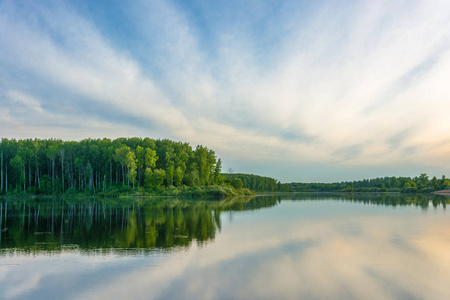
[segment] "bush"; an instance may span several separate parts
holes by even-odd
[[[417,192],[422,193],[430,193],[435,191],[436,190],[430,187],[426,187],[421,189]]]
[[[241,189],[243,187],[243,183],[241,179],[237,178],[232,179],[230,185],[236,189]]]
[[[246,188],[245,188],[241,189],[241,190],[244,196],[245,195],[253,195],[254,193],[250,190]]]
[[[133,190],[131,186],[124,185],[126,186],[121,186],[119,190],[121,194],[128,194],[133,192]]]
[[[417,193],[418,189],[417,187],[404,187],[401,192],[404,193]]]
[[[104,194],[104,196],[109,197],[115,197],[119,196],[119,190],[117,186],[110,186],[110,188],[109,186]]]
[[[31,194],[35,194],[37,193],[36,189],[37,191],[36,187],[32,186],[34,187],[27,187],[27,193]]]
[[[78,190],[76,188],[70,187],[72,188],[67,189],[65,192],[66,195],[73,195],[78,193]]]

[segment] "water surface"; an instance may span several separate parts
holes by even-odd
[[[0,210],[1,235],[0,254],[0,299],[449,299],[450,288],[447,282],[450,277],[450,221],[445,208],[449,200],[441,196],[361,195],[348,196],[312,194],[231,199],[223,201],[188,201],[173,199],[64,199],[2,200]]]

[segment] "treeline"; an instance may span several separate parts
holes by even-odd
[[[59,139],[33,139],[19,140],[2,138],[0,145],[0,193],[5,194],[26,192],[31,194],[96,193],[100,192],[105,193],[114,189],[127,190],[155,190],[183,186],[191,187],[206,186],[221,183],[221,160],[217,158],[214,151],[200,145],[193,149],[188,143],[171,141],[167,139],[157,140],[149,138],[87,139],[79,141],[63,141]]]
[[[306,192],[311,191],[334,192],[338,191],[345,192],[384,192],[423,193],[427,193],[443,189],[450,186],[450,180],[443,175],[440,179],[433,177],[431,180],[428,175],[424,173],[419,176],[413,177],[386,177],[353,181],[330,183],[289,183],[289,190],[293,192]]]
[[[225,181],[231,181],[232,186],[237,186],[236,179],[242,181],[242,186],[248,189],[259,192],[289,192],[290,185],[281,183],[277,180],[273,178],[261,176],[250,174],[245,174],[239,173],[235,174],[225,173],[221,175]]]

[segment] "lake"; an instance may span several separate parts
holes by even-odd
[[[450,299],[450,219],[446,209],[449,199],[442,196],[422,195],[382,195],[292,194],[221,200],[184,200],[168,198],[106,199],[1,199],[0,216],[0,299]]]

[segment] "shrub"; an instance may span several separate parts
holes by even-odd
[[[418,190],[417,187],[404,187],[401,192],[404,193],[417,193]]]
[[[241,189],[243,187],[243,183],[241,179],[239,178],[235,178],[232,180],[231,181],[230,185],[236,189]]]
[[[435,191],[436,190],[430,187],[426,187],[421,189],[417,192],[422,193],[430,193]]]
[[[66,195],[73,195],[78,193],[77,189],[72,187],[70,188],[68,188],[65,192]]]

